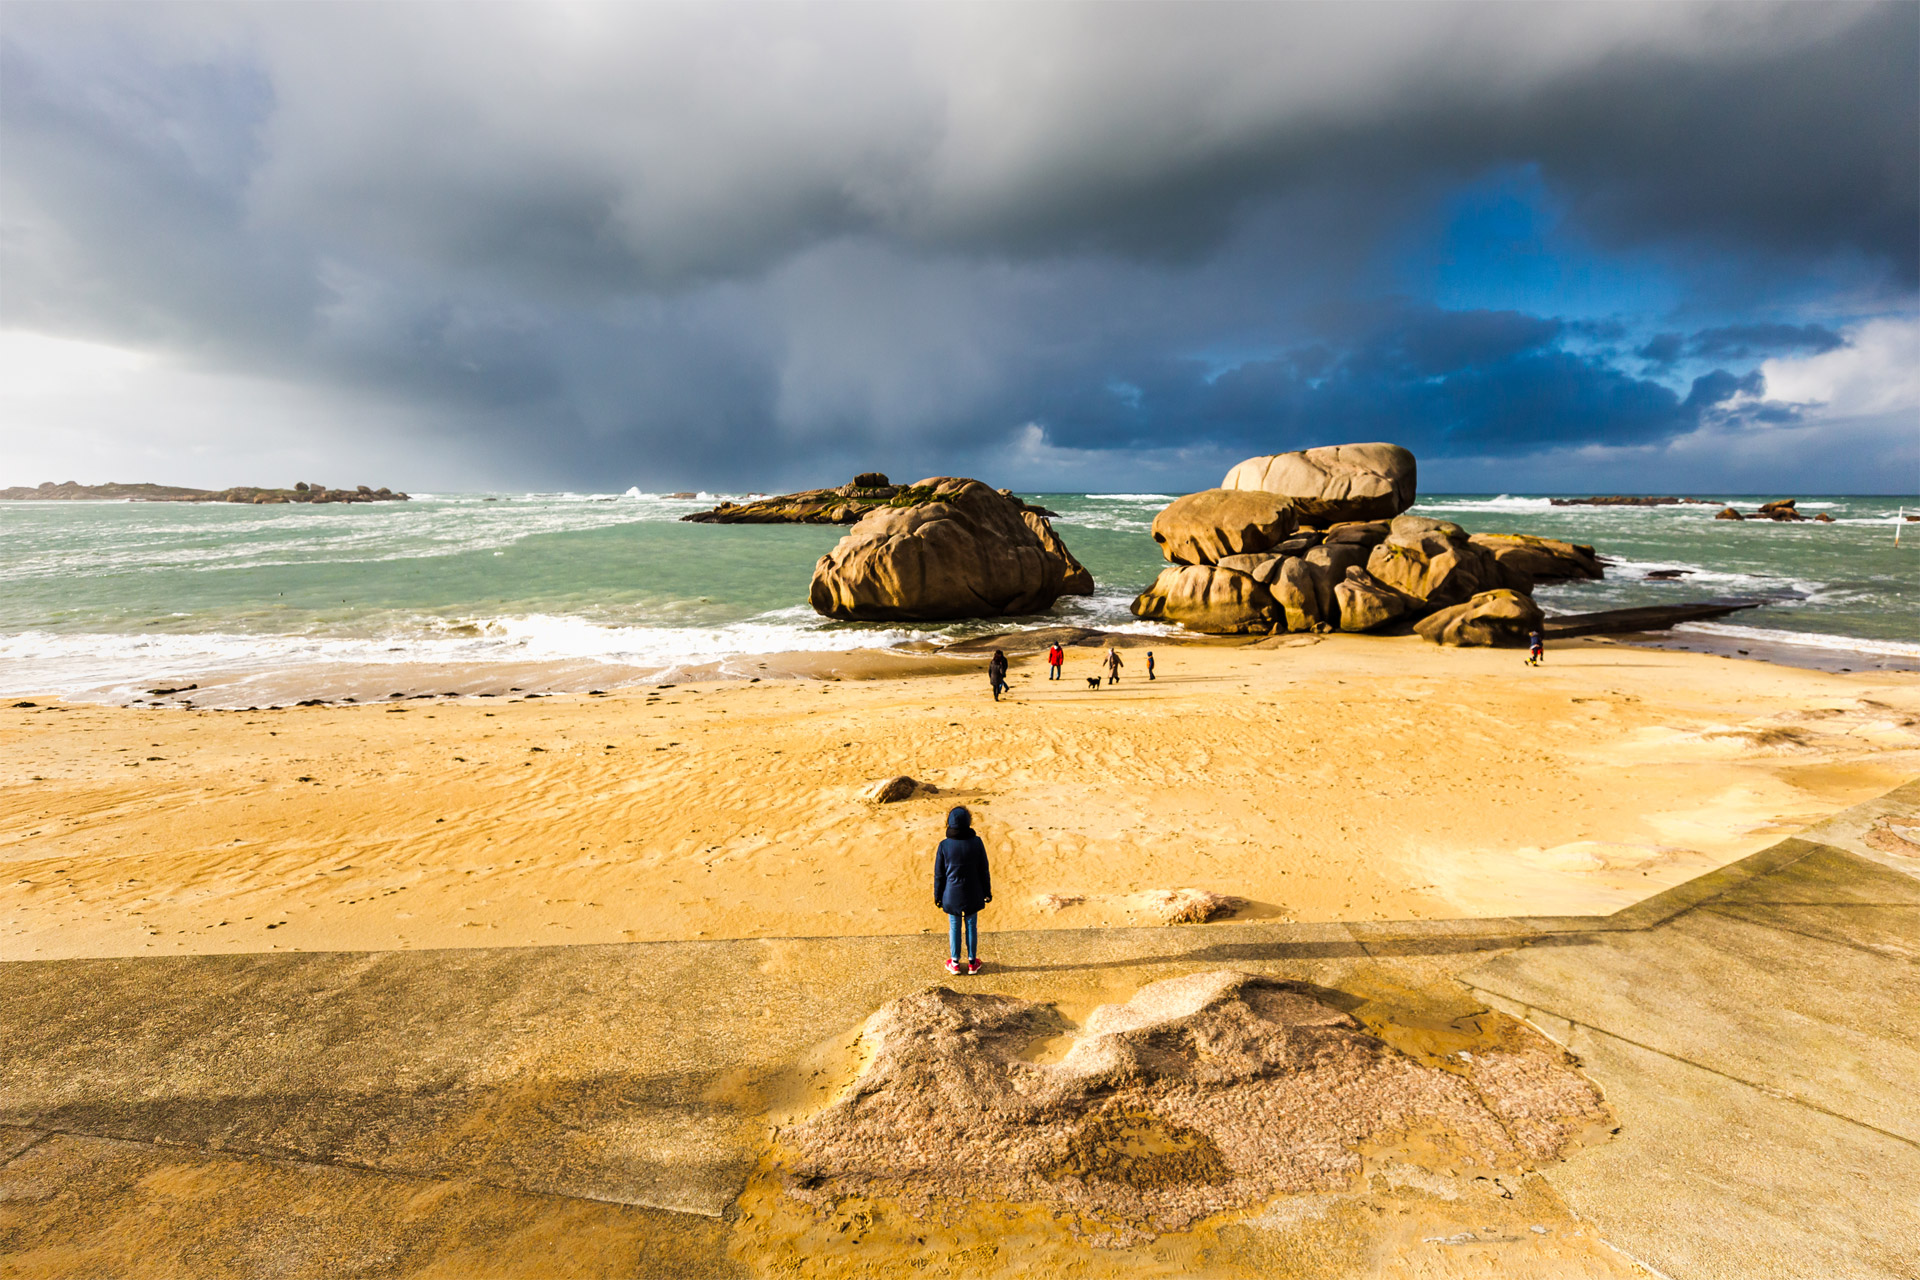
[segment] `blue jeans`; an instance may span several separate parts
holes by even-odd
[[[963,917],[956,914],[949,914],[949,929],[950,957],[956,960],[960,958],[964,923],[964,933],[967,957],[971,960],[977,957],[977,940],[978,936],[977,913],[969,913]]]

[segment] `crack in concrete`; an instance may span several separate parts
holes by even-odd
[[[1735,1075],[1684,1056],[1632,1038],[1557,1011],[1468,985],[1477,998],[1496,1000],[1509,1005],[1522,1004],[1531,1012],[1537,1012],[1604,1037],[1657,1055],[1762,1093],[1771,1098],[1792,1103],[1920,1150],[1920,1141],[1882,1128],[1867,1121],[1828,1108],[1790,1091]],[[1552,1039],[1550,1031],[1529,1018],[1522,1019]]]
[[[70,1129],[49,1129],[0,1165],[3,1170],[24,1154],[54,1137],[71,1137],[195,1155],[202,1158],[250,1161],[281,1166],[326,1168],[421,1184],[471,1186],[550,1201],[602,1204],[720,1220],[725,1218],[725,1212],[709,1213],[687,1207],[542,1190],[469,1176],[445,1176],[414,1171],[386,1169],[355,1161],[262,1150],[241,1150]]]

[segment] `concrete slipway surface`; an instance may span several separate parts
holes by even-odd
[[[63,1277],[1406,1276],[1920,1277],[1920,844],[1920,783],[1912,783],[1767,850],[1611,916],[1299,926],[1254,924],[995,935],[991,972],[958,984],[1057,1004],[1069,1018],[1176,974],[1231,967],[1325,988],[1386,1041],[1416,1054],[1472,1042],[1491,1018],[1518,1017],[1568,1048],[1604,1093],[1615,1124],[1560,1161],[1505,1178],[1481,1176],[1414,1149],[1372,1152],[1356,1184],[1334,1194],[1293,1196],[1123,1249],[1077,1240],[1032,1205],[967,1205],[937,1222],[876,1201],[805,1213],[788,1204],[767,1161],[773,1126],[818,1105],[855,1072],[854,1032],[883,1003],[928,986],[936,944],[923,937],[754,940],[432,952],[318,953],[0,964],[0,1277]]]

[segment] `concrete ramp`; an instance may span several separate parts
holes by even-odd
[[[1920,1268],[1920,785],[1910,785],[1770,849],[1610,916],[1033,932],[987,937],[988,973],[963,981],[938,972],[939,942],[922,936],[728,941],[426,952],[278,954],[0,964],[0,1273],[10,1277],[847,1276],[1417,1276],[1902,1278]],[[1070,1026],[1158,981],[1225,968],[1281,981],[1350,1016],[1392,1051],[1439,1070],[1511,1035],[1518,1018],[1570,1049],[1618,1125],[1560,1159],[1505,1172],[1475,1167],[1432,1132],[1367,1141],[1351,1185],[1277,1199],[1120,1247],[1098,1247],[1031,1205],[957,1201],[920,1214],[850,1196],[812,1204],[790,1193],[773,1161],[778,1128],[819,1113],[861,1068],[855,1033],[877,1008],[937,984],[1046,1003]]]

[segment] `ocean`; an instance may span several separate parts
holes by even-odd
[[[197,706],[252,706],[354,694],[504,688],[581,690],[663,680],[691,670],[746,676],[766,654],[934,644],[1013,625],[1065,624],[1155,632],[1129,615],[1128,604],[1162,566],[1148,526],[1170,494],[1024,494],[1060,514],[1054,525],[1099,583],[1093,598],[1064,598],[1043,618],[935,625],[850,624],[819,619],[805,603],[813,563],[844,533],[839,527],[692,525],[678,519],[728,494],[678,500],[631,490],[623,494],[525,493],[418,495],[409,503],[323,507],[103,502],[0,502],[0,691],[112,703],[194,701]],[[1893,542],[1900,499],[1834,496],[1801,500],[1802,512],[1831,514],[1834,524],[1713,521],[1717,506],[1554,507],[1545,496],[1429,495],[1413,509],[1478,531],[1531,533],[1591,544],[1611,562],[1606,580],[1541,588],[1537,597],[1550,614],[1733,596],[1766,600],[1761,608],[1674,633],[1722,648],[1749,641],[1772,654],[1857,655],[1865,666],[1920,664],[1920,523]],[[1648,580],[1660,569],[1684,571],[1677,581]],[[189,695],[154,695],[152,691],[197,684]]]

